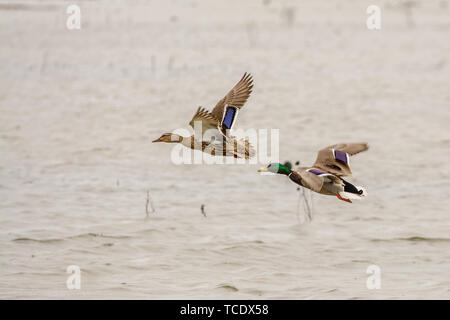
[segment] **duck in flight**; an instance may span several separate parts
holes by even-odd
[[[225,97],[218,102],[211,112],[201,107],[199,107],[189,123],[194,130],[194,134],[188,137],[182,136],[172,133],[165,133],[159,138],[152,142],[180,143],[189,148],[208,153],[212,155],[231,156],[235,158],[241,158],[250,159],[255,155],[255,151],[247,139],[238,139],[230,134],[230,131],[233,127],[239,111],[244,105],[252,92],[253,84],[253,80],[251,74],[245,73],[238,83],[229,91]],[[201,137],[195,136],[196,127],[199,123],[201,126]]]
[[[344,176],[353,176],[349,164],[349,158],[353,155],[368,150],[368,144],[364,143],[343,143],[327,147],[319,151],[316,161],[312,167],[301,167],[291,170],[289,166],[278,163],[270,163],[267,167],[259,169],[258,172],[269,172],[287,175],[292,181],[304,187],[321,194],[337,196],[338,199],[351,203],[351,199],[359,199],[368,195],[364,188],[352,184],[343,179]]]

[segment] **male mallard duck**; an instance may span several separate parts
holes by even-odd
[[[241,79],[228,93],[224,98],[219,101],[211,112],[201,107],[198,108],[192,119],[189,123],[191,127],[195,129],[194,122],[200,122],[202,130],[200,137],[193,135],[186,137],[171,133],[166,133],[152,142],[180,143],[189,148],[199,150],[214,155],[232,156],[236,158],[243,158],[248,159],[254,156],[255,152],[253,148],[247,140],[242,139],[238,140],[229,133],[237,117],[238,112],[243,106],[252,92],[253,84],[253,80],[250,74],[245,73]],[[208,132],[205,136],[206,130]]]
[[[352,203],[351,199],[358,199],[368,195],[364,188],[356,186],[344,180],[342,176],[353,176],[349,164],[349,157],[368,149],[367,143],[344,143],[330,146],[319,151],[316,161],[312,167],[299,167],[292,171],[289,166],[278,163],[271,163],[265,168],[259,169],[258,172],[269,172],[287,175],[292,181],[304,187],[325,195],[335,195],[341,200]]]

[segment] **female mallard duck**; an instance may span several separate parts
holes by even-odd
[[[258,172],[269,172],[287,175],[292,181],[304,187],[325,195],[335,195],[341,200],[352,203],[351,199],[359,199],[367,195],[367,193],[364,188],[356,186],[344,180],[342,176],[353,176],[349,164],[349,157],[368,149],[367,143],[345,143],[330,146],[319,151],[316,161],[312,167],[301,167],[291,170],[289,166],[278,163],[271,163],[265,168],[259,169]]]
[[[242,139],[238,140],[233,136],[231,136],[230,132],[237,117],[238,112],[243,106],[252,92],[253,84],[253,80],[250,74],[245,73],[241,79],[228,93],[224,98],[219,101],[211,112],[201,107],[199,107],[189,124],[196,131],[194,125],[201,125],[201,137],[197,136],[193,135],[186,137],[171,133],[166,133],[152,142],[180,143],[189,148],[202,151],[213,155],[232,156],[236,158],[242,158],[249,159],[254,156],[255,152],[248,140]]]

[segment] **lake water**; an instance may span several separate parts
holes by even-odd
[[[382,30],[371,31],[366,28],[367,4],[356,1],[313,1],[300,4],[265,0],[234,3],[215,1],[127,1],[81,1],[81,30],[66,29],[66,2],[35,1],[3,3],[0,7],[0,217],[0,299],[102,299],[115,298],[132,299],[211,298],[230,299],[450,299],[450,182],[449,178],[450,128],[450,3],[446,1],[416,1],[410,9],[398,1],[381,1]],[[280,160],[300,160],[303,165],[312,165],[319,149],[338,142],[367,141],[371,149],[351,158],[354,184],[365,186],[369,197],[349,204],[332,197],[314,194],[313,221],[301,223],[304,215],[296,185],[283,176],[261,176],[255,171],[266,163],[239,165],[174,165],[171,160],[172,145],[150,143],[162,134],[187,125],[199,104],[211,109],[247,70],[254,76],[254,91],[237,119],[236,128],[280,129]],[[78,265],[81,271],[81,289],[67,289],[67,266]],[[374,264],[380,268],[381,289],[367,289],[368,268]],[[146,217],[147,191],[150,197],[149,212]]]

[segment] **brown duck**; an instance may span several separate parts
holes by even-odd
[[[194,130],[194,134],[190,136],[186,137],[171,133],[165,133],[159,138],[152,142],[180,143],[189,148],[208,153],[212,155],[231,156],[235,158],[242,158],[249,159],[255,155],[255,151],[247,139],[237,139],[229,133],[233,127],[239,111],[244,105],[252,92],[253,84],[253,80],[250,74],[245,73],[238,83],[229,91],[225,97],[218,102],[211,112],[201,107],[198,108],[192,119],[189,123]],[[201,132],[195,129],[201,126]]]

